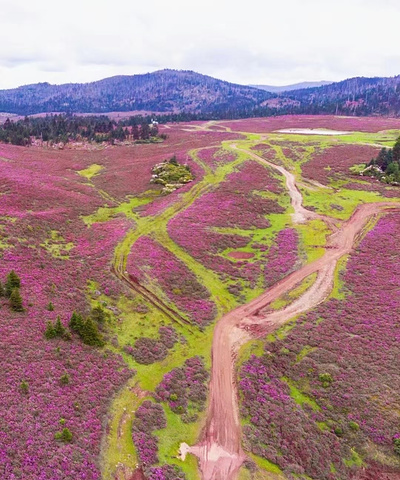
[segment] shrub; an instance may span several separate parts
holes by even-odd
[[[181,468],[175,465],[167,465],[167,464],[159,467],[155,467],[148,469],[147,476],[148,480],[184,480],[187,478]]]
[[[333,380],[332,376],[328,373],[323,373],[319,374],[319,380],[321,381],[322,385],[324,388],[328,388],[330,386],[333,381]]]
[[[168,327],[162,326],[159,328],[160,342],[163,343],[168,349],[173,348],[173,347],[178,340],[178,335],[174,328],[170,326]]]
[[[358,431],[360,428],[358,423],[353,421],[350,421],[349,424],[349,428],[354,431]]]
[[[70,380],[70,378],[68,374],[66,373],[64,374],[60,377],[60,384],[64,386],[68,384],[69,384]]]
[[[59,440],[65,443],[69,443],[72,441],[73,437],[72,433],[66,426],[62,431],[58,432],[56,432],[55,437],[56,440]]]
[[[339,437],[343,436],[344,432],[342,427],[340,426],[336,426],[334,429],[334,431],[335,435]]]
[[[47,308],[48,311],[54,311],[54,306],[52,302],[49,302],[46,308]]]
[[[397,434],[393,439],[393,448],[394,452],[398,455],[400,455],[400,434]]]
[[[135,413],[135,419],[132,425],[132,438],[136,448],[141,465],[149,466],[158,463],[157,451],[158,447],[158,442],[157,437],[153,436],[152,432],[166,427],[166,419],[164,411],[162,407],[148,400],[142,403]]]
[[[167,347],[164,344],[157,340],[146,337],[142,337],[137,340],[132,351],[132,355],[137,363],[148,365],[161,360],[165,359],[168,353]]]
[[[104,324],[108,316],[103,308],[99,305],[95,307],[94,307],[91,312],[91,318],[96,322],[99,324]]]
[[[20,385],[20,389],[23,394],[28,394],[29,390],[29,386],[28,383],[24,380],[23,380]]]
[[[204,366],[204,363],[201,357],[196,356],[186,360],[183,367],[174,369],[165,375],[162,381],[156,389],[156,393],[155,398],[159,401],[167,402],[172,410],[176,413],[182,416],[183,423],[189,423],[197,420],[197,416],[196,411],[203,411],[207,395],[207,390],[206,383],[208,379],[208,373]]]

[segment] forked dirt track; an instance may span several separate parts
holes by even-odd
[[[386,202],[360,205],[349,220],[340,224],[327,217],[306,210],[302,205],[302,197],[296,186],[295,177],[282,167],[273,164],[255,154],[232,145],[232,147],[242,151],[259,161],[265,163],[281,172],[285,177],[294,212],[292,216],[295,223],[300,223],[310,219],[319,218],[328,223],[333,232],[328,240],[325,255],[289,275],[254,300],[228,313],[219,320],[215,329],[212,350],[212,365],[209,400],[206,423],[200,443],[192,447],[182,444],[181,449],[182,454],[191,453],[198,456],[202,480],[231,480],[235,479],[239,469],[246,457],[241,445],[241,431],[234,371],[235,360],[239,347],[253,336],[260,336],[273,331],[293,317],[314,307],[326,299],[332,288],[335,269],[338,260],[350,252],[362,234],[363,229],[371,218],[390,208],[400,208],[400,203]],[[311,288],[295,301],[284,309],[270,313],[263,314],[263,310],[272,302],[293,288],[306,277],[316,272],[317,279]]]

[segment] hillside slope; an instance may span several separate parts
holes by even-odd
[[[302,89],[283,93],[281,99],[276,106],[280,109],[288,104],[288,97],[291,101],[292,111],[296,113],[319,114],[327,113],[345,115],[356,115],[360,116],[369,115],[377,115],[400,116],[400,74],[399,76],[382,78],[382,77],[367,78],[365,77],[356,77],[324,86],[313,88]]]
[[[142,75],[124,76],[117,76],[86,84],[75,84],[53,85],[42,83],[24,86],[9,90],[0,90],[0,111],[25,115],[46,112],[86,112],[135,111],[139,110],[163,112],[216,113],[223,111],[244,111],[253,109],[255,106],[272,97],[270,93],[251,87],[234,84],[190,71],[163,70]]]

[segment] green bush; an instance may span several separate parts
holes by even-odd
[[[29,390],[29,386],[28,383],[24,380],[23,380],[20,385],[20,389],[23,394],[28,394]]]
[[[394,452],[398,455],[400,455],[400,436],[396,436],[393,440],[393,446]]]
[[[319,380],[321,381],[322,385],[324,388],[328,388],[330,386],[333,381],[333,380],[332,376],[328,373],[323,373],[319,374]]]
[[[354,431],[358,431],[360,427],[359,428],[359,424],[353,421],[350,421],[349,424],[349,428]]]
[[[72,441],[73,437],[73,436],[70,430],[66,427],[60,432],[56,432],[55,437],[56,440],[59,440],[65,443],[69,443]]]
[[[69,384],[70,380],[70,378],[68,374],[66,373],[64,374],[60,377],[60,384],[64,386],[68,384]]]

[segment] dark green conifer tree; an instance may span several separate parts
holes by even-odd
[[[20,294],[19,288],[15,287],[12,291],[10,297],[10,307],[13,311],[18,312],[20,312],[24,311],[24,310],[22,302],[22,298]]]
[[[44,334],[46,339],[52,339],[56,337],[57,335],[55,331],[55,329],[51,321],[48,321],[45,332],[45,334]]]
[[[19,276],[16,274],[14,270],[11,270],[9,274],[7,276],[6,285],[5,283],[6,296],[10,297],[14,288],[20,288],[20,284],[21,284]]]
[[[399,137],[396,142],[394,146],[392,151],[393,159],[394,162],[400,163],[400,137]]]
[[[70,329],[75,332],[78,333],[81,331],[83,324],[84,323],[81,315],[78,313],[74,311],[71,317],[69,324]]]
[[[55,335],[58,337],[63,337],[63,336],[65,333],[65,328],[62,324],[59,316],[58,315],[54,326]]]
[[[96,325],[90,316],[84,323],[81,330],[80,335],[84,343],[88,345],[95,346],[103,346],[104,343],[99,333]]]

